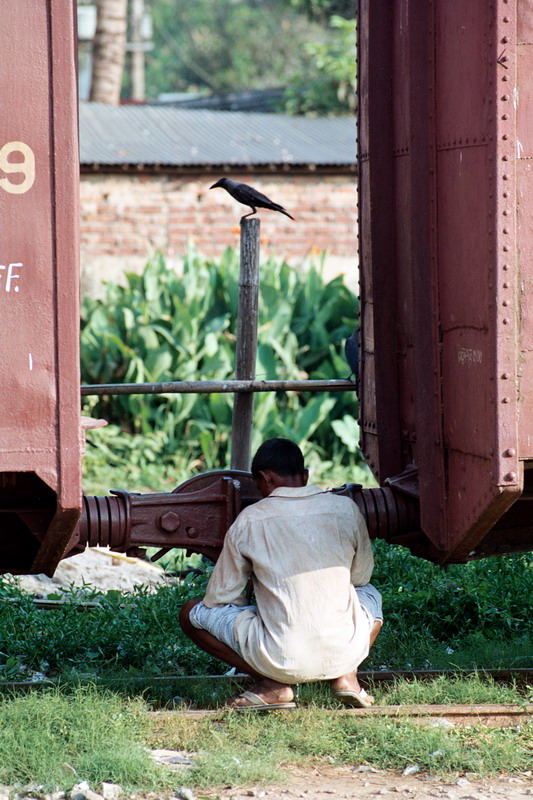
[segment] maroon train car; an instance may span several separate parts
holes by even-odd
[[[419,496],[422,535],[404,539],[413,548],[439,562],[532,548],[533,528],[530,517],[533,482],[533,319],[531,296],[533,273],[533,7],[525,0],[361,0],[359,21],[360,91],[359,158],[362,327],[362,384],[361,407],[362,449],[378,480],[407,486]]]
[[[1,116],[0,121],[0,326],[2,345],[0,364],[0,564],[2,571],[27,572],[53,571],[66,548],[79,517],[81,502],[79,368],[78,186],[79,178],[76,93],[75,4],[70,0],[1,0],[0,50],[3,56],[0,71]]]

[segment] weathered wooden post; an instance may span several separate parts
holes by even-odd
[[[239,297],[236,351],[236,379],[253,379],[255,375],[255,368],[257,349],[258,308],[259,286],[259,262],[260,220],[256,218],[242,218],[241,222],[240,253]],[[232,427],[231,468],[248,470],[250,466],[253,401],[253,392],[236,392],[234,401]]]

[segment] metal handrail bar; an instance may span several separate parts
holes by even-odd
[[[189,393],[206,394],[217,393],[256,392],[281,391],[313,392],[326,391],[346,391],[355,390],[356,386],[355,382],[350,380],[225,380],[221,381],[182,381],[151,383],[136,383],[81,385],[81,396],[135,394],[156,394]]]

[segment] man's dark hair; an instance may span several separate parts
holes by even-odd
[[[303,455],[298,445],[289,439],[281,438],[274,438],[264,441],[257,451],[252,461],[251,470],[254,478],[258,478],[261,470],[270,470],[278,475],[283,476],[302,475],[305,471]]]

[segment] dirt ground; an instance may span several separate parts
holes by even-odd
[[[506,800],[529,800],[533,795],[533,781],[531,773],[524,773],[518,777],[503,777],[482,779],[472,776],[457,776],[442,778],[412,775],[404,776],[398,773],[378,771],[368,767],[326,767],[322,766],[308,770],[293,770],[285,786],[272,786],[229,788],[213,793],[198,792],[197,798],[208,797],[223,800],[246,800],[251,797],[262,798],[266,800],[292,800],[299,797],[308,800],[366,800],[370,798],[388,797],[392,800],[399,796],[413,800],[429,800],[436,797],[445,800],[487,800],[500,797]]]

